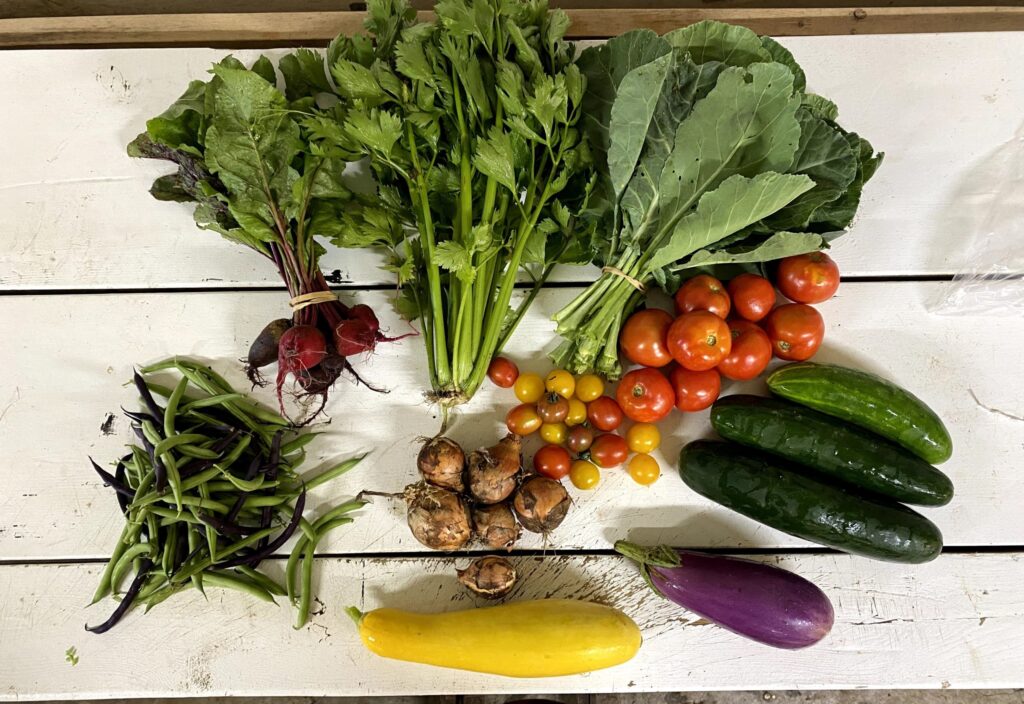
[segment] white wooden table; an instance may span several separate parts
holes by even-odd
[[[948,421],[957,450],[945,468],[958,489],[951,506],[927,512],[946,534],[947,553],[925,566],[892,565],[824,551],[716,507],[689,491],[670,469],[682,443],[709,432],[706,415],[678,417],[665,427],[664,478],[648,490],[635,486],[622,472],[607,472],[600,489],[583,495],[548,544],[530,535],[515,559],[524,576],[514,598],[553,596],[600,599],[621,607],[642,626],[646,643],[632,663],[588,675],[540,681],[504,679],[377,659],[362,648],[342,608],[388,605],[432,611],[472,606],[453,578],[454,557],[423,553],[397,508],[377,503],[322,545],[315,590],[326,608],[302,631],[293,631],[290,612],[234,593],[186,594],[144,615],[134,612],[106,636],[85,633],[82,623],[103,618],[111,603],[85,608],[121,523],[113,498],[88,468],[86,457],[113,458],[131,434],[117,407],[135,400],[123,384],[134,365],[172,354],[200,354],[241,386],[239,355],[264,322],[285,312],[285,296],[273,271],[257,257],[193,226],[187,207],[153,201],[146,189],[164,165],[128,159],[123,146],[223,51],[200,48],[0,52],[0,321],[6,334],[0,349],[0,669],[0,699],[210,695],[288,695],[874,687],[1024,687],[1024,465],[1024,424],[979,404],[1021,416],[1023,320],[1010,318],[954,318],[930,315],[925,307],[961,265],[966,239],[984,214],[994,159],[1024,119],[1024,33],[788,38],[814,89],[839,103],[844,125],[869,137],[888,157],[870,186],[856,227],[833,248],[847,281],[822,311],[830,327],[820,359],[851,363],[883,373],[919,393]],[[836,628],[819,646],[795,654],[757,646],[697,619],[650,594],[630,565],[609,553],[612,540],[734,550],[783,565],[819,583],[837,607]],[[358,470],[320,491],[319,499],[334,501],[363,489],[397,490],[413,479],[416,436],[436,432],[437,417],[420,396],[428,378],[419,340],[381,346],[360,371],[394,390],[385,397],[341,382],[327,407],[333,420],[310,454],[323,461],[372,448],[373,456]],[[393,331],[403,327],[387,306],[389,280],[371,255],[334,250],[323,262],[351,299],[370,303]],[[577,290],[570,285],[543,292],[507,350],[527,370],[548,367],[536,345],[554,346],[550,315]],[[453,435],[470,446],[494,437],[511,396],[486,385],[460,416]],[[592,271],[566,268],[560,281],[585,284]],[[109,412],[117,416],[108,433],[99,428]],[[74,667],[64,659],[73,645],[80,660]]]

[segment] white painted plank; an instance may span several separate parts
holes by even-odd
[[[0,559],[100,557],[109,553],[120,523],[113,497],[88,468],[86,455],[111,462],[131,436],[127,424],[119,417],[109,437],[99,431],[105,414],[135,404],[134,392],[119,385],[129,377],[132,364],[150,362],[172,353],[206,356],[240,388],[245,387],[238,358],[264,321],[281,313],[283,294],[250,293],[0,297],[0,321],[32,321],[32,335],[11,335],[0,351],[0,503]],[[922,300],[936,294],[942,284],[855,283],[843,285],[839,297],[820,307],[829,325],[826,346],[818,357],[880,372],[913,390],[935,407],[949,425],[956,447],[953,459],[942,467],[953,477],[958,493],[951,506],[926,511],[944,531],[949,546],[1024,545],[1024,527],[1019,518],[1024,476],[1019,470],[1024,424],[980,407],[970,392],[986,405],[1018,415],[1022,414],[1018,352],[1024,340],[1024,321],[931,317],[922,310]],[[674,475],[674,460],[684,442],[710,433],[706,414],[674,415],[662,424],[664,477],[648,490],[633,484],[622,470],[605,471],[602,486],[589,494],[570,489],[578,501],[562,528],[548,537],[548,548],[602,549],[632,528],[645,540],[692,546],[798,546],[806,543],[765,528],[696,496]],[[358,365],[367,378],[393,390],[386,396],[340,381],[328,407],[332,420],[311,449],[311,461],[329,461],[364,450],[374,450],[364,466],[317,493],[334,501],[365,488],[395,492],[414,479],[418,436],[434,435],[440,423],[422,396],[427,376],[419,339],[380,346],[374,357]],[[406,528],[402,508],[377,501],[356,523],[336,532],[322,547],[333,553],[406,551],[422,549]],[[548,317],[574,294],[574,289],[545,290],[514,337],[508,352],[524,370],[545,372],[549,367],[539,348],[552,349],[556,343]],[[461,411],[452,434],[469,447],[493,443],[502,430],[504,413],[515,403],[511,392],[485,384],[473,402]],[[371,303],[391,331],[404,331],[380,292],[359,294],[357,300]],[[529,536],[521,547],[544,547],[538,536]],[[270,402],[269,388],[258,395]]]
[[[0,645],[0,700],[127,697],[255,695],[261,696],[382,695],[446,693],[609,692],[759,689],[1021,687],[1024,676],[1019,645],[1024,635],[1024,560],[1020,554],[948,555],[926,566],[899,566],[833,554],[767,558],[812,580],[832,599],[837,622],[827,639],[804,651],[782,651],[758,645],[709,624],[651,593],[628,561],[613,557],[516,558],[521,580],[510,598],[574,598],[611,603],[632,617],[643,630],[644,642],[636,658],[621,666],[580,676],[543,679],[510,679],[382,659],[364,650],[343,608],[354,604],[365,610],[385,606],[432,612],[484,606],[456,585],[452,559],[324,559],[317,566],[316,594],[326,607],[305,629],[294,631],[290,608],[258,602],[238,593],[210,590],[209,602],[193,592],[174,597],[147,614],[133,613],[106,635],[84,633],[82,623],[103,620],[112,603],[85,609],[100,569],[98,565],[0,566],[0,606],[5,632]],[[64,662],[67,647],[77,648],[78,666]]]
[[[189,79],[200,77],[224,51],[203,49],[126,49],[65,51],[8,51],[0,55],[0,86],[7,97],[0,112],[0,134],[9,135],[0,146],[0,211],[5,212],[6,245],[0,253],[0,289],[256,285],[279,284],[272,269],[257,257],[193,226],[187,206],[155,202],[146,192],[152,179],[166,169],[158,163],[128,159],[123,146],[183,90]],[[1024,110],[1024,81],[1014,67],[1024,62],[1022,33],[787,37],[786,41],[808,73],[812,89],[836,100],[845,126],[866,135],[888,158],[870,187],[855,230],[836,244],[835,253],[846,275],[945,274],[961,268],[964,238],[982,216],[997,175],[992,173],[993,155],[1014,136]],[[357,283],[391,282],[369,254],[332,251],[322,260],[325,270]],[[571,267],[558,274],[563,280],[587,280],[583,271]],[[252,61],[257,51],[236,51],[242,60]]]

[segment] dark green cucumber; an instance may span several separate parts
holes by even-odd
[[[922,401],[906,390],[873,374],[838,366],[804,362],[787,365],[773,372],[767,379],[768,387],[774,394],[868,429],[901,445],[931,464],[945,462],[952,455],[952,439],[938,415]]]
[[[906,563],[921,563],[934,559],[942,550],[942,537],[938,528],[925,517],[900,504],[862,496],[790,468],[775,458],[732,443],[705,441],[695,441],[684,447],[680,455],[679,472],[684,482],[699,494],[766,525],[804,539],[850,553],[878,559]]]
[[[953,496],[953,484],[946,475],[906,449],[857,426],[785,400],[747,395],[730,395],[718,399],[711,408],[711,424],[723,438],[787,459],[870,492],[902,502],[922,505],[937,506],[947,504]]]

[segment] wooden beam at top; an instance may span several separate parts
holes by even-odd
[[[228,13],[89,16],[0,19],[0,48],[32,48],[146,46],[281,46],[325,43],[338,34],[361,31],[365,13],[344,11],[318,12]],[[646,26],[660,33],[707,18],[746,25],[759,33],[778,36],[1024,30],[1024,7],[1004,6],[956,6],[952,7],[806,8],[772,8],[714,9],[692,8],[656,9],[567,9],[572,20],[569,35],[577,39],[600,39],[632,29]],[[432,13],[420,12],[420,18],[431,19]]]

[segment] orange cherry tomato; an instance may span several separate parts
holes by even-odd
[[[509,431],[517,435],[524,436],[529,435],[538,430],[542,426],[543,422],[536,409],[535,405],[530,403],[525,403],[512,408],[508,413],[506,417],[506,424]]]
[[[703,274],[694,277],[683,283],[674,296],[677,313],[682,314],[698,311],[709,311],[724,320],[728,315],[731,307],[729,295],[720,280],[709,275]]]
[[[721,380],[719,372],[715,369],[700,371],[692,371],[675,365],[669,372],[669,380],[673,387],[676,399],[676,407],[679,411],[692,412],[703,410],[711,406],[718,397],[721,389]]]
[[[768,279],[754,274],[745,273],[733,278],[728,285],[728,291],[731,297],[734,312],[742,318],[754,322],[761,320],[770,312],[776,302],[776,295],[775,288]]]
[[[728,322],[732,338],[731,353],[721,361],[717,368],[722,376],[735,380],[749,380],[758,377],[767,367],[772,357],[772,344],[767,334],[755,324],[747,320],[737,319]]]
[[[699,371],[715,368],[731,351],[731,335],[728,327],[723,319],[708,311],[694,311],[682,315],[674,321],[668,332],[667,343],[670,352],[675,360],[685,368],[694,371]]]
[[[819,312],[809,305],[794,303],[780,306],[774,309],[766,319],[765,330],[771,342],[774,354],[781,359],[793,361],[803,361],[812,357],[821,345],[824,335],[824,321]]]
[[[661,420],[670,413],[675,403],[675,396],[672,386],[662,373],[658,369],[644,368],[628,372],[622,379],[617,388],[616,397],[619,406],[627,417],[634,421],[642,423],[652,423]]]
[[[645,309],[635,313],[628,318],[620,334],[620,345],[624,354],[631,362],[649,367],[663,367],[673,360],[665,344],[667,332],[673,320],[669,313],[660,309]]]

